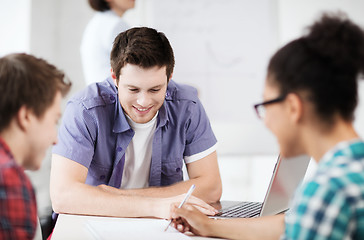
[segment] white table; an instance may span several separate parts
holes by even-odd
[[[57,222],[52,235],[52,240],[65,240],[63,239],[72,240],[92,240],[99,239],[93,232],[92,228],[92,224],[99,223],[99,225],[107,226],[116,225],[124,232],[129,229],[121,229],[124,227],[130,226],[130,222],[134,222],[138,221],[142,222],[147,220],[154,221],[161,221],[160,219],[126,218],[103,217],[93,216],[78,215],[64,214],[60,214],[58,217]],[[129,230],[127,236],[111,236],[115,239],[133,239],[133,230]],[[218,238],[209,238],[194,236],[190,236],[193,240],[216,239]],[[153,239],[153,235],[151,235],[149,239]],[[124,226],[127,221],[128,225]],[[108,240],[112,240],[109,236]]]
[[[230,156],[223,159],[220,158],[220,171],[223,182],[223,186],[224,192],[222,198],[224,200],[232,200],[239,201],[243,200],[252,201],[263,201],[264,197],[271,175],[275,162],[277,156]],[[122,227],[122,223],[131,219],[129,218],[116,218],[106,217],[84,216],[78,215],[60,214],[52,236],[52,240],[75,239],[79,240],[88,239],[97,239],[92,234],[87,226],[87,221],[120,222],[120,227]],[[210,239],[208,238],[190,236],[195,240]],[[121,236],[116,236],[120,239],[128,239]]]

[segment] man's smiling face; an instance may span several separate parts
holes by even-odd
[[[135,123],[147,123],[154,117],[163,104],[168,83],[166,73],[166,67],[158,67],[158,66],[146,69],[130,64],[126,64],[121,70],[118,83],[118,90],[119,100],[124,111]],[[116,84],[115,77],[114,80]]]

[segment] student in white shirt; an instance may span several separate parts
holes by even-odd
[[[120,33],[130,28],[123,18],[124,13],[128,10],[134,8],[135,4],[135,0],[88,0],[90,7],[96,11],[97,11],[88,24],[84,32],[80,48],[82,66],[86,83],[88,85],[94,82],[100,82],[106,79],[110,74],[110,54],[114,38]]]

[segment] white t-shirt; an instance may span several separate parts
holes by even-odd
[[[96,12],[95,14],[88,24],[84,32],[80,48],[81,58],[83,70],[86,82],[88,85],[94,82],[101,82],[111,75],[110,68],[110,54],[115,37],[120,33],[130,28],[130,26],[119,16],[113,11],[109,10],[104,12]]]
[[[158,112],[152,120],[147,123],[142,124],[136,123],[128,116],[126,114],[126,118],[133,130],[134,130],[135,134],[128,146],[126,150],[124,167],[121,185],[120,188],[124,189],[141,188],[145,188],[149,186],[149,179],[152,151],[153,137],[155,132],[157,121]]]

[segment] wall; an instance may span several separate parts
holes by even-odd
[[[30,44],[30,17],[31,11],[30,7],[31,1],[29,0],[16,0],[8,1],[0,0],[0,31],[1,35],[0,42],[0,56],[10,53],[17,52],[29,52]],[[11,24],[8,23],[11,22]]]
[[[79,90],[85,86],[83,75],[81,68],[80,55],[79,47],[83,31],[89,19],[93,13],[91,9],[87,6],[87,1],[60,0],[32,0],[31,43],[31,52],[36,55],[45,58],[59,67],[64,70],[73,83],[72,93]]]

